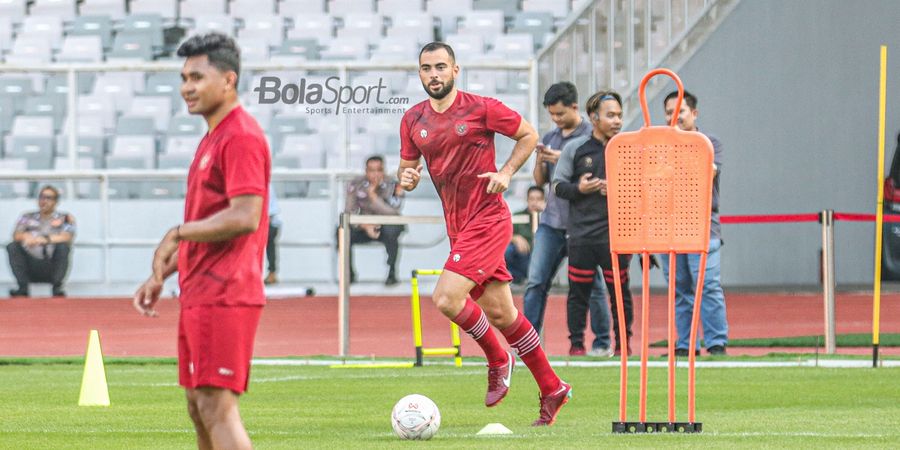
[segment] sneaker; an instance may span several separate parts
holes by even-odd
[[[276,273],[274,272],[268,272],[268,273],[264,280],[264,284],[266,285],[270,285],[278,283],[278,279]]]
[[[16,290],[11,289],[9,292],[10,297],[28,297],[30,292],[26,289],[14,289]]]
[[[676,357],[688,357],[689,355],[688,349],[682,348],[676,348],[674,353]],[[695,356],[700,356],[700,352],[701,351],[697,350],[695,352]],[[668,357],[668,353],[664,353],[661,357]]]
[[[56,288],[56,287],[52,289],[52,296],[55,297],[66,297],[66,292],[61,288]]]
[[[720,356],[723,355],[727,355],[726,348],[725,346],[721,345],[715,345],[708,348],[707,351],[709,355],[716,355]]]
[[[569,356],[585,356],[587,353],[585,349],[582,345],[572,345],[569,350]]]
[[[394,275],[389,275],[384,282],[385,286],[393,286],[399,283],[398,282],[398,281]]]
[[[494,367],[488,367],[488,386],[484,404],[488,407],[494,407],[501,402],[508,392],[515,363],[515,358],[511,352],[507,352],[508,356],[508,362],[502,366]]]
[[[596,347],[598,348],[593,348],[589,351],[587,353],[588,356],[599,357],[610,357],[614,355],[614,351],[612,347]]]
[[[532,426],[549,426],[554,423],[559,412],[563,405],[567,403],[571,397],[571,385],[561,381],[560,387],[554,392],[545,396],[540,396],[540,415],[538,419],[532,423]]]

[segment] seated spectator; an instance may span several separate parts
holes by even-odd
[[[47,185],[41,188],[38,201],[39,211],[27,213],[21,216],[16,225],[12,242],[7,246],[10,266],[18,284],[18,289],[9,291],[11,296],[29,296],[29,282],[47,282],[52,284],[52,295],[60,297],[64,297],[63,282],[68,270],[70,248],[75,232],[75,221],[72,215],[56,210],[60,193],[55,187]]]
[[[513,235],[510,243],[505,253],[505,259],[508,270],[513,277],[513,284],[523,284],[527,279],[528,270],[531,253],[531,245],[533,237],[532,225],[529,222],[524,224],[515,224],[513,227]],[[543,212],[545,205],[545,198],[543,189],[537,186],[532,186],[528,189],[527,196],[527,208],[514,214],[518,215],[525,214],[530,216],[534,212]]]
[[[396,181],[384,177],[384,158],[376,155],[367,159],[365,175],[354,180],[348,186],[346,201],[345,212],[353,214],[372,215],[399,215],[404,192]],[[396,269],[399,250],[399,236],[405,229],[405,225],[386,225],[362,224],[353,226],[350,233],[351,255],[350,260],[351,282],[356,282],[356,272],[353,265],[352,250],[352,244],[379,241],[385,246],[389,271],[385,282],[388,286],[397,284]]]

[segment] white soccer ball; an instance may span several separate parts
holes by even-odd
[[[413,394],[404,397],[397,402],[393,408],[391,419],[394,433],[402,439],[413,440],[427,440],[433,437],[439,429],[441,421],[441,415],[435,403],[424,395]]]

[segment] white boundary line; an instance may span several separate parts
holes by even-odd
[[[858,360],[804,359],[795,361],[697,361],[695,366],[699,368],[758,368],[799,367],[850,368],[871,368],[871,362],[867,360]],[[362,365],[374,363],[398,363],[409,362],[409,360],[350,360],[330,359],[326,360],[306,359],[253,359],[251,364],[259,366],[320,366],[343,365]],[[595,361],[588,360],[582,361],[573,361],[550,361],[551,366],[556,367],[620,367],[620,360]],[[879,362],[882,367],[900,367],[900,360],[883,360]],[[650,361],[647,366],[655,368],[664,368],[668,366],[667,361]],[[434,361],[427,364],[438,366],[450,366],[453,362],[445,361]],[[464,366],[484,366],[484,362],[463,361]],[[687,368],[687,361],[681,360],[676,364],[680,368]],[[640,361],[629,361],[629,367],[640,367]]]

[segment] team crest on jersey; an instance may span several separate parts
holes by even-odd
[[[464,123],[457,123],[455,127],[456,133],[460,136],[462,136],[466,134],[467,129],[467,125]]]
[[[201,170],[205,170],[209,164],[210,160],[210,155],[207,153],[202,156],[200,161],[199,164],[199,169]]]
[[[423,140],[424,139],[426,138],[428,133],[427,132],[425,129],[422,129],[420,132],[420,136]]]
[[[458,253],[453,255],[453,261],[455,262],[459,262],[461,258],[460,253],[459,255]]]
[[[593,165],[593,161],[591,157],[587,157],[584,159],[584,163],[583,163],[585,167],[590,167]]]

